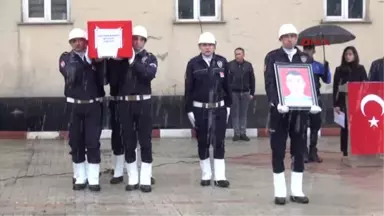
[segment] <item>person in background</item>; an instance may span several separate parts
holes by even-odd
[[[234,133],[233,141],[243,140],[244,141],[250,141],[246,134],[247,122],[247,114],[249,101],[252,100],[255,92],[255,79],[254,72],[252,64],[244,59],[245,52],[243,48],[240,47],[235,49],[235,60],[229,61],[229,70],[230,80],[232,91],[232,96],[233,100],[231,116],[232,116],[232,122]]]
[[[356,48],[352,46],[349,46],[344,49],[342,56],[341,65],[337,67],[334,74],[333,91],[333,100],[334,112],[338,114],[342,113],[347,113],[346,98],[346,94],[340,89],[348,82],[359,82],[368,80],[367,74],[364,66],[359,64],[359,56]],[[345,128],[341,127],[340,138],[340,148],[342,153],[344,157],[348,156],[348,124],[347,115],[345,115]]]
[[[310,138],[309,151],[308,150],[308,145],[306,145],[306,149],[304,155],[304,162],[315,162],[320,163],[324,160],[318,156],[317,142],[318,144],[318,133],[321,127],[322,121],[322,117],[320,112],[316,114],[310,114],[309,117]],[[329,64],[326,60],[324,64],[314,60],[312,64],[312,68],[314,76],[314,80],[317,94],[318,104],[321,108],[322,106],[321,95],[320,91],[321,85],[320,79],[323,83],[330,84],[331,82],[331,73],[329,68]],[[313,57],[316,52],[314,45],[303,46],[303,51],[313,58]],[[307,141],[307,133],[305,133],[306,139]]]
[[[371,67],[369,73],[369,81],[379,81],[383,82],[384,80],[384,57],[379,59],[378,59],[372,62]]]

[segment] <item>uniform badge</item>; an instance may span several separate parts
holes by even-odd
[[[142,63],[145,63],[148,58],[149,57],[145,56],[141,59]]]
[[[300,57],[302,62],[302,63],[306,63],[307,61],[307,56],[304,55]]]
[[[155,68],[157,68],[157,65],[155,63],[151,63],[151,64],[148,65]]]
[[[221,61],[217,61],[217,64],[219,68],[222,68],[223,66],[223,62]]]
[[[61,61],[60,64],[60,65],[62,68],[65,67],[66,64],[65,61]]]
[[[223,78],[224,78],[225,74],[224,76],[224,72],[220,72],[220,77]]]
[[[96,70],[96,68],[93,64],[92,66],[92,70]]]

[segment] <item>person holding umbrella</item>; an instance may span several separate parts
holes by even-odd
[[[317,146],[318,138],[318,133],[321,127],[322,118],[320,113],[316,113],[318,114],[313,114],[309,115],[309,119],[310,137],[309,152],[308,149],[308,145],[306,145],[306,150],[304,154],[304,163],[310,162],[314,162],[321,163],[323,159],[318,156]],[[329,64],[326,60],[324,64],[314,60],[312,64],[312,68],[313,72],[319,106],[322,107],[322,103],[320,95],[320,91],[321,85],[320,79],[327,84],[331,84],[331,73],[329,68]],[[304,52],[313,58],[313,57],[316,52],[314,45],[307,45],[302,47]],[[306,141],[307,139],[307,133],[305,133]]]

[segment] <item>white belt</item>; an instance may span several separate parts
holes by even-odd
[[[109,100],[113,101],[117,101],[118,99],[118,97],[116,96],[111,96],[110,95]]]
[[[211,103],[203,103],[201,102],[193,101],[193,105],[194,107],[203,108],[216,108],[223,107],[225,104],[223,100],[222,101]]]
[[[151,95],[130,95],[126,96],[115,96],[116,100],[123,101],[140,101],[147,100],[151,99]]]
[[[71,98],[72,97],[67,97],[66,100],[68,103],[83,104],[87,104],[97,102],[102,102],[103,100],[103,98],[101,97],[89,100],[82,100]]]

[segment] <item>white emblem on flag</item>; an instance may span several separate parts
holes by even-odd
[[[372,101],[377,103],[381,106],[382,110],[381,116],[382,115],[384,114],[384,100],[380,97],[378,95],[372,94],[368,94],[370,95],[366,95],[361,101],[360,106],[361,111],[364,116],[366,116],[365,110],[365,106],[368,102]],[[380,121],[376,119],[374,115],[371,120],[368,120],[370,124],[370,127],[378,127],[378,122]]]

